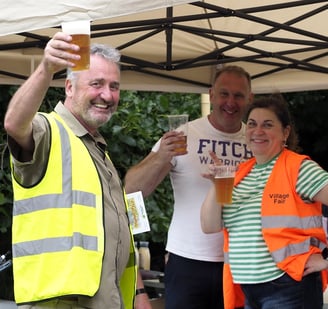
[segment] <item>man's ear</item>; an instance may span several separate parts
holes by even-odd
[[[67,97],[71,97],[72,96],[73,88],[72,90],[73,86],[72,81],[67,79],[65,81],[65,93]]]

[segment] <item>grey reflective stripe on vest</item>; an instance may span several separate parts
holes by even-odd
[[[95,237],[83,235],[79,233],[74,233],[72,237],[67,237],[49,238],[45,239],[22,242],[18,245],[14,245],[15,257],[27,256],[28,255],[33,255],[52,252],[68,251],[77,246],[82,247],[87,250],[97,251],[96,241]]]
[[[281,262],[286,258],[290,256],[295,255],[301,254],[309,252],[310,245],[311,246],[313,246],[318,247],[322,249],[326,247],[326,245],[318,240],[318,239],[311,237],[309,238],[308,238],[302,242],[295,244],[290,244],[278,250],[271,252],[271,254],[275,262],[277,263]]]
[[[224,262],[225,264],[229,264],[229,253],[228,252],[224,252]]]
[[[51,194],[38,196],[31,198],[14,202],[15,206],[13,212],[14,216],[33,212],[39,210],[55,208],[71,208],[73,203],[92,207],[96,207],[96,200],[95,195],[87,192],[77,191],[72,191],[72,158],[70,140],[67,132],[63,125],[59,121],[55,119],[59,129],[61,141],[62,161],[62,171],[63,175],[62,182],[62,194]],[[25,242],[17,244],[13,244],[13,253],[15,257],[38,254],[45,252],[65,251],[70,249],[75,246],[81,247],[87,250],[97,250],[97,237],[85,235],[78,233],[74,233],[73,237],[68,237],[50,238]]]
[[[262,216],[261,220],[262,222],[262,227],[265,228],[292,228],[305,229],[318,228],[322,227],[322,216],[309,216],[301,218],[302,217],[294,216]]]
[[[261,218],[262,222],[262,226],[264,229],[277,228],[295,228],[301,230],[313,229],[322,227],[322,216],[309,216],[305,217],[291,216],[264,216]],[[326,247],[326,245],[316,238],[310,236],[302,242],[295,244],[290,244],[278,250],[271,252],[272,257],[276,263],[282,262],[286,258],[293,255],[302,254],[308,252],[310,246],[314,246],[322,249]]]
[[[281,262],[286,258],[290,256],[295,255],[302,254],[308,252],[310,246],[314,246],[320,248],[322,251],[326,246],[322,241],[321,243],[318,239],[311,237],[309,238],[308,238],[304,241],[300,243],[294,244],[290,244],[278,250],[271,252],[271,254],[275,263],[277,263]],[[225,264],[229,264],[229,252],[224,252],[224,262]]]
[[[270,229],[271,228],[296,228],[301,230],[304,229],[318,228],[322,227],[322,216],[315,216],[305,217],[301,218],[297,216],[262,216],[261,220],[262,222],[262,228]],[[271,253],[273,258],[276,263],[282,262],[286,258],[293,255],[302,254],[309,251],[309,246],[314,246],[320,248],[322,251],[327,245],[316,238],[312,237],[308,237],[305,241],[295,244],[290,244],[282,248]],[[225,252],[224,255],[224,262],[229,265],[229,253]]]

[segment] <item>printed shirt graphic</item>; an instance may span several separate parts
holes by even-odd
[[[241,161],[251,157],[251,151],[246,147],[245,140],[245,128],[244,124],[239,132],[231,134],[224,133],[214,128],[209,122],[207,116],[190,122],[189,121],[187,142],[188,146],[188,155],[174,157],[171,163],[173,167],[170,174],[175,200],[173,217],[169,228],[167,248],[168,251],[184,257],[198,260],[211,261],[223,261],[223,237],[222,233],[204,234],[201,229],[200,220],[200,208],[208,191],[212,184],[209,180],[202,177],[200,174],[207,171],[208,164],[212,163],[209,155],[209,151],[214,151],[220,159],[221,157],[224,164],[233,165],[238,165]],[[159,142],[154,146],[153,151],[157,151]]]

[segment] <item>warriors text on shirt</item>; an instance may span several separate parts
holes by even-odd
[[[246,144],[238,142],[220,140],[200,139],[197,151],[199,158],[201,164],[208,164],[213,163],[207,152],[211,151],[215,152],[219,159],[221,159],[223,164],[228,165],[237,165],[241,162],[251,157],[252,155],[251,151],[247,148]]]

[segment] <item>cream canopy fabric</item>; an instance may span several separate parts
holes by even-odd
[[[123,0],[39,0],[2,0],[0,6],[0,84],[18,84],[28,77],[40,61],[45,44],[54,33],[59,30],[60,23],[65,20],[82,19],[92,19],[92,41],[108,44],[119,48],[122,54],[122,89],[128,89],[206,93],[216,69],[223,65],[234,64],[243,66],[252,76],[254,90],[258,93],[324,89],[328,89],[328,1],[249,0],[207,0],[196,2],[173,0]],[[53,85],[62,86],[65,72],[59,72],[54,79]]]

